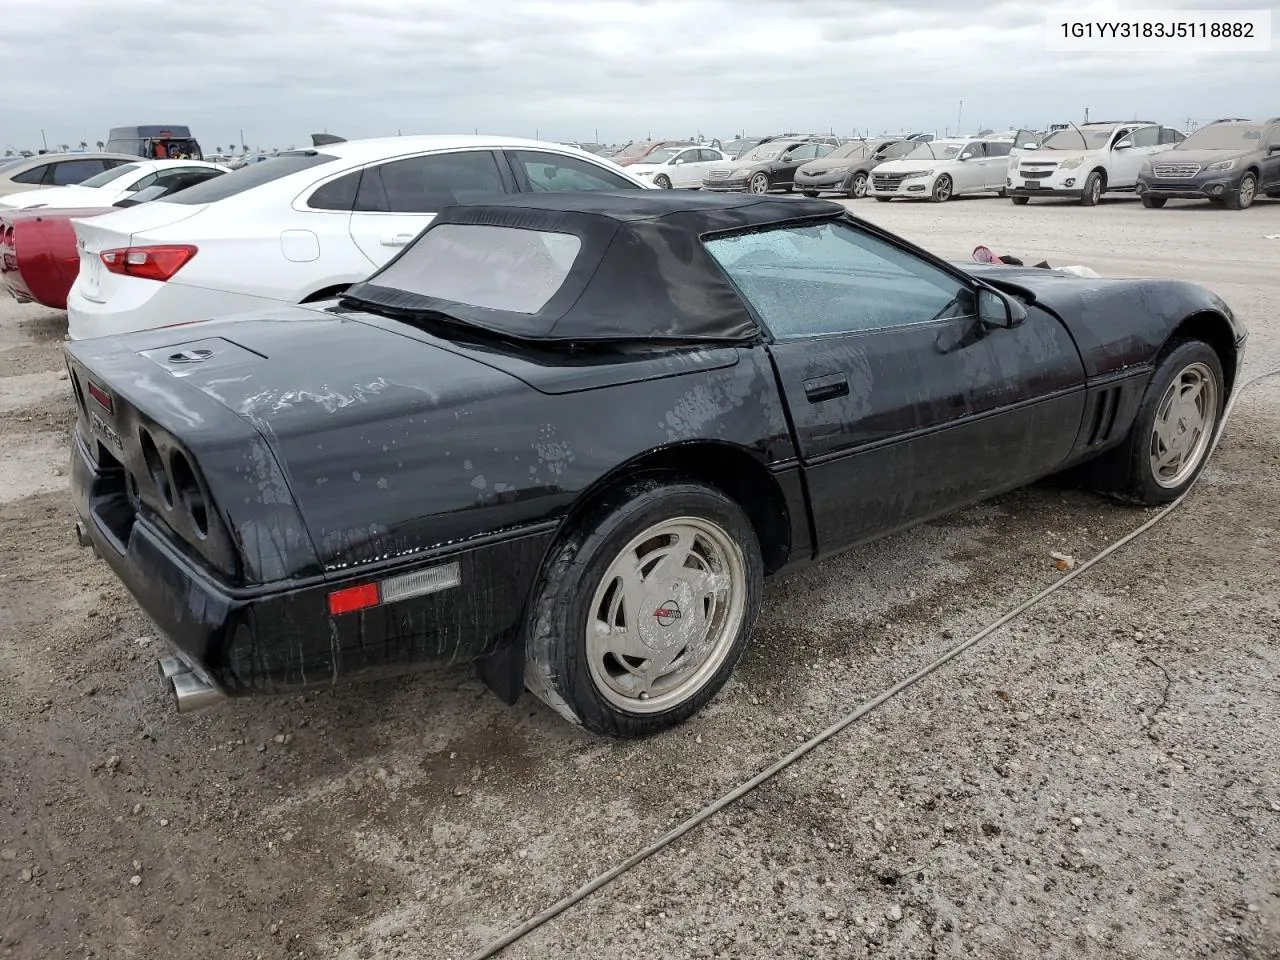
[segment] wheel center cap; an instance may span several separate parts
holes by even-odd
[[[687,645],[695,624],[691,616],[694,601],[692,589],[686,581],[676,580],[646,595],[645,605],[639,613],[639,632],[644,644],[656,653],[666,652],[677,646]]]

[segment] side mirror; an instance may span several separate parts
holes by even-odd
[[[962,153],[957,159],[961,161],[965,161],[969,160],[973,158],[974,154],[970,153]]]
[[[1274,143],[1269,145],[1267,149],[1267,156],[1280,152],[1280,143]]]
[[[1127,138],[1116,143],[1113,147],[1114,150],[1120,150],[1132,148],[1134,145],[1132,141]]]
[[[684,158],[677,158],[673,161],[673,165],[681,165],[685,163]]]
[[[1024,322],[1028,315],[1022,304],[988,287],[979,287],[977,294],[977,312],[979,320],[988,327],[1013,328]]]

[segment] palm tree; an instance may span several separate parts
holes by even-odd
[[[69,144],[60,144],[59,147],[60,152],[69,152],[70,148]]]
[[[79,148],[82,150],[87,150],[88,145],[87,141],[82,140],[79,144]]]
[[[96,146],[98,150],[102,150],[105,145],[103,141],[97,141]]]

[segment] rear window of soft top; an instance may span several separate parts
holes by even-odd
[[[252,164],[187,189],[164,199],[165,203],[196,205],[209,203],[225,199],[259,186],[337,159],[335,156],[314,151],[293,151],[279,154],[264,162]]]

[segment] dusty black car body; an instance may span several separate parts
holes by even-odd
[[[636,193],[543,196],[445,210],[415,242],[338,305],[290,308],[255,320],[220,321],[67,344],[66,355],[79,410],[71,471],[75,506],[96,549],[184,656],[227,694],[285,690],[433,661],[478,661],[489,684],[509,702],[519,694],[523,628],[530,596],[558,536],[625,477],[669,471],[700,478],[742,503],[760,542],[765,572],[786,570],[1065,468],[1121,442],[1160,350],[1181,330],[1212,342],[1231,378],[1241,357],[1244,334],[1221,299],[1188,282],[1084,280],[1043,270],[949,265],[824,201]],[[977,292],[1001,290],[1011,323],[994,325],[971,315],[849,335],[779,339],[705,250],[705,238],[839,222]],[[553,230],[582,242],[567,281],[540,311],[519,314],[425,298],[388,285],[417,243],[452,224]],[[443,589],[353,609],[335,609],[335,594],[424,573],[443,577]]]
[[[815,197],[824,192],[840,192],[852,197],[865,196],[867,179],[871,171],[882,162],[903,157],[918,142],[901,139],[885,139],[877,141],[862,141],[844,145],[827,156],[804,163],[794,174],[794,187],[806,196]]]

